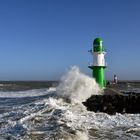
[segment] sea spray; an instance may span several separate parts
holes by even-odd
[[[91,78],[88,76],[80,72],[79,68],[77,66],[73,66],[61,79],[61,81],[59,85],[56,90],[58,94],[59,95],[63,96],[65,98],[70,99],[70,101],[74,103],[78,103],[78,102],[80,103],[86,101],[86,99],[87,99],[92,95],[101,94],[102,92],[95,80],[96,79]]]

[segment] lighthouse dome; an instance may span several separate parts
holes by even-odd
[[[96,38],[93,42],[93,48],[94,52],[104,52],[105,50],[102,44],[102,42],[103,42],[101,38]]]
[[[93,43],[93,45],[98,46],[100,46],[102,43],[103,42],[101,38],[96,38]]]

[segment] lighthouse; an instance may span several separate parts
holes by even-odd
[[[101,88],[104,88],[106,86],[105,75],[105,70],[106,66],[105,57],[104,57],[106,53],[105,48],[103,46],[103,42],[101,38],[96,38],[93,42],[93,47],[90,51],[93,56],[93,64],[89,66],[88,66],[91,70],[92,68],[92,75],[95,79],[97,83],[98,83]]]

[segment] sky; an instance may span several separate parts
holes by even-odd
[[[99,37],[103,39],[103,45],[107,51],[106,60],[108,66],[106,70],[106,79],[113,79],[113,74],[117,74],[119,80],[140,80],[140,0],[65,0],[1,0],[0,3],[0,80],[59,80],[62,75],[72,66],[77,65],[83,73],[91,76],[91,71],[88,67],[89,63],[93,62],[92,55],[88,52],[92,47],[92,43],[95,38]]]

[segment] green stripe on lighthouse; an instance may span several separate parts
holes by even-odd
[[[101,88],[102,86],[102,88],[106,86],[105,75],[105,68],[106,68],[104,56],[105,54],[105,50],[102,44],[102,42],[103,42],[101,38],[96,38],[93,43],[92,55],[93,53],[95,60],[93,61],[95,61],[93,65],[92,65],[88,67],[92,69],[92,75],[95,79],[97,83],[98,83]]]

